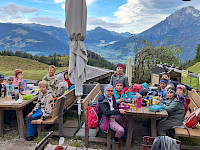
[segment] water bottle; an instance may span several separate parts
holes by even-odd
[[[142,95],[140,94],[138,94],[137,99],[137,107],[140,108],[141,108],[142,99]]]
[[[28,89],[27,88],[27,81],[28,80],[24,79],[24,90]]]
[[[16,102],[19,98],[19,91],[18,86],[15,86],[14,90],[15,96],[15,100]]]

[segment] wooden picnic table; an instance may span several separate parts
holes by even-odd
[[[33,99],[27,100],[22,100],[22,103],[18,104],[14,102],[16,101],[10,97],[6,97],[0,98],[0,136],[2,136],[3,132],[4,115],[4,110],[15,110],[16,112],[18,127],[19,136],[22,138],[25,138],[25,134],[24,136],[25,130],[24,121],[22,109],[32,102],[38,98],[38,96],[33,96]],[[28,91],[23,91],[23,93],[27,93],[31,90],[26,90]],[[19,97],[22,99],[22,96]]]
[[[125,116],[128,120],[128,127],[127,125],[128,131],[127,135],[126,146],[127,148],[131,148],[132,139],[134,123],[134,118],[147,118],[151,119],[151,135],[152,137],[156,137],[157,135],[156,119],[160,118],[161,117],[168,117],[168,114],[166,110],[163,110],[159,112],[154,112],[150,111],[148,107],[146,105],[145,107],[139,108],[136,109],[138,110],[133,110],[133,109],[128,111]]]

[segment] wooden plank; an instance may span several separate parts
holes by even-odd
[[[192,98],[190,98],[190,102],[189,107],[190,108],[192,112],[196,110],[198,107],[194,102]]]
[[[198,146],[185,145],[181,145],[181,149],[192,150],[200,150],[200,147]]]
[[[52,135],[53,131],[52,131],[48,133],[36,146],[36,150],[39,146],[40,147],[41,144],[45,141]]]
[[[175,137],[189,137],[189,134],[187,129],[181,128],[175,128]]]
[[[47,119],[42,122],[42,124],[51,124],[55,123],[58,118],[58,116],[55,117],[51,118],[49,118]],[[35,120],[33,120],[32,119],[31,124],[37,124],[37,121]]]
[[[191,138],[200,138],[200,129],[196,128],[197,129],[188,129],[189,134]]]
[[[85,112],[87,108],[87,106],[88,106],[90,101],[94,99],[94,98],[100,90],[100,86],[98,83],[87,96],[83,101],[82,103],[83,109]]]
[[[189,91],[189,95],[190,97],[194,102],[197,106],[199,109],[200,107],[200,97],[197,92]]]
[[[97,102],[97,98],[99,95],[103,95],[102,94],[101,90],[100,90],[97,95],[96,95],[92,101],[93,102]]]
[[[110,129],[107,134],[107,149],[109,150],[111,147],[111,131],[112,133],[111,129]]]
[[[107,143],[107,139],[105,138],[93,137],[89,137],[89,141],[95,142],[106,143]]]

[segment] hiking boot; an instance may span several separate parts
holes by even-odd
[[[115,150],[119,150],[119,142],[115,142],[114,138],[113,140],[112,138],[112,149]]]
[[[24,139],[26,139],[26,141],[32,141],[36,138],[33,136],[28,136]]]
[[[8,131],[12,130],[11,129],[8,124],[4,124],[3,126],[3,130]]]

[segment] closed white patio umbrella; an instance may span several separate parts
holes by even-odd
[[[83,84],[86,80],[86,72],[87,56],[87,52],[85,47],[84,40],[86,35],[87,15],[86,1],[84,0],[66,0],[65,3],[65,17],[66,15],[65,25],[67,32],[68,36],[70,39],[69,45],[70,51],[69,69],[68,72],[69,78],[72,83],[75,84],[75,95],[78,96],[78,108],[79,124],[79,128],[81,124],[80,118],[81,114],[81,96],[83,93]]]
[[[128,59],[126,66],[126,75],[128,78],[129,86],[133,85],[132,84],[132,68],[131,59],[129,56]]]

